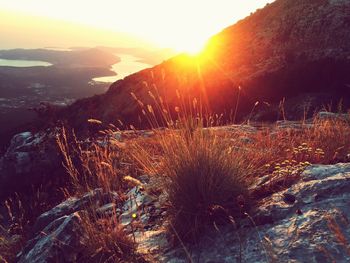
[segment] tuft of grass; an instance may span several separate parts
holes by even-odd
[[[188,137],[187,131],[174,132],[162,140],[161,144],[164,151],[164,156],[162,160],[162,170],[166,177],[166,188],[169,195],[171,222],[173,229],[182,240],[196,240],[205,226],[212,223],[219,223],[222,221],[228,221],[230,216],[236,218],[241,216],[248,202],[248,182],[246,176],[247,172],[241,164],[238,156],[234,153],[223,139],[217,137],[209,132],[205,132],[201,130],[194,131],[192,135]]]
[[[115,131],[111,129],[102,130],[98,132],[101,136],[87,142],[79,141],[75,136],[74,132],[67,132],[63,127],[61,134],[56,138],[63,157],[63,164],[69,176],[69,184],[65,191],[68,196],[79,196],[98,188],[102,188],[104,193],[117,192],[121,198],[118,202],[122,201],[125,190],[135,185],[142,184],[138,180],[128,175],[131,171],[128,159],[124,151],[124,146],[113,135]],[[136,252],[136,242],[124,228],[120,222],[119,216],[114,207],[109,215],[98,213],[94,204],[88,204],[82,216],[82,227],[86,236],[86,249],[83,254],[83,258],[79,259],[79,262],[143,262],[141,257]],[[102,123],[97,120],[89,120],[90,123],[99,125]],[[116,202],[111,199],[110,202]]]
[[[250,204],[248,190],[250,181],[247,175],[251,174],[250,167],[245,166],[239,151],[234,151],[229,137],[218,136],[214,130],[204,128],[203,123],[208,121],[201,117],[193,118],[189,116],[171,122],[172,126],[165,130],[154,129],[155,137],[152,142],[157,142],[158,150],[158,157],[153,156],[155,152],[153,147],[150,155],[146,144],[137,143],[134,153],[134,157],[148,172],[162,177],[163,185],[168,196],[169,230],[173,235],[175,242],[193,242],[200,238],[201,233],[206,227],[229,222],[242,216]]]
[[[136,245],[133,239],[126,232],[123,226],[119,222],[115,214],[110,217],[105,216],[101,217],[96,217],[93,212],[92,214],[86,215],[82,217],[82,224],[86,237],[86,249],[83,256],[79,261],[84,262],[143,262],[137,260],[142,260],[136,253]]]
[[[5,234],[0,232],[0,262],[4,263],[9,262],[15,262],[17,253],[19,252],[23,245],[23,239],[21,236],[17,235],[9,236],[11,235]]]
[[[68,196],[73,195],[81,195],[97,188],[102,188],[105,192],[114,191],[120,191],[123,186],[123,177],[127,171],[122,168],[122,163],[125,158],[122,144],[111,135],[112,131],[103,131],[103,139],[95,139],[84,142],[77,139],[73,131],[69,132],[64,128],[62,128],[62,132],[57,136],[57,143],[61,152],[63,160],[63,164],[69,176],[69,184],[65,190]]]

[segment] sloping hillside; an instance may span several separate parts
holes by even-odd
[[[211,111],[224,114],[228,119],[237,103],[238,86],[242,86],[238,112],[241,117],[249,113],[256,101],[267,102],[271,105],[276,104],[285,97],[287,101],[292,98],[289,109],[292,113],[295,105],[299,106],[300,111],[289,116],[296,119],[307,105],[313,109],[343,98],[346,105],[350,81],[350,2],[346,0],[277,0],[211,38],[202,54],[195,58],[184,55],[177,56],[153,68],[132,75],[113,84],[106,94],[78,101],[60,114],[62,118],[68,119],[72,126],[83,128],[88,118],[96,118],[108,123],[116,123],[117,119],[136,125],[140,124],[140,107],[130,94],[134,93],[144,104],[152,104],[153,100],[149,95],[149,91],[162,97],[173,109],[178,102],[175,90],[184,96],[189,94],[200,99]],[[267,103],[260,103],[256,111],[274,111],[266,108]],[[264,118],[275,118],[274,114],[267,114]]]

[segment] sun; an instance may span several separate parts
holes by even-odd
[[[196,55],[200,54],[203,50],[207,42],[207,40],[204,36],[203,38],[189,38],[191,39],[185,38],[180,41],[173,43],[173,45],[172,45],[175,50],[181,53],[185,53],[189,55]]]
[[[192,42],[190,43],[185,47],[183,51],[188,54],[191,55],[197,55],[203,51],[205,44],[206,43],[200,43]]]

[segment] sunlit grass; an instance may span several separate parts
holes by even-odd
[[[63,164],[67,171],[68,177],[66,183],[57,182],[57,188],[61,189],[65,197],[78,196],[100,187],[105,192],[117,191],[122,198],[126,190],[141,184],[138,176],[145,173],[157,179],[157,184],[155,192],[165,194],[167,198],[166,202],[167,216],[160,219],[166,224],[174,242],[186,246],[187,241],[193,242],[198,240],[207,228],[216,228],[218,224],[232,223],[249,214],[262,198],[289,187],[299,180],[301,173],[311,164],[330,164],[350,161],[350,124],[343,120],[323,120],[315,118],[311,124],[300,123],[300,128],[291,127],[281,128],[274,123],[257,127],[238,125],[232,126],[224,122],[221,114],[209,114],[202,100],[195,98],[185,98],[177,91],[178,104],[172,108],[153,90],[148,93],[153,103],[146,105],[132,93],[132,95],[140,107],[140,112],[148,121],[152,127],[150,131],[138,131],[132,126],[130,131],[119,131],[114,125],[104,124],[100,120],[90,119],[89,124],[94,125],[96,132],[92,138],[77,139],[74,133],[63,128],[57,138],[62,155]],[[87,247],[87,255],[96,258],[119,260],[124,258],[135,259],[136,243],[124,230],[117,215],[102,218],[93,213],[93,209],[87,207],[90,216],[84,218],[83,225],[91,241]],[[35,214],[27,213],[35,206],[47,210],[51,201],[47,194],[48,188],[41,188],[31,197],[19,196],[11,202],[15,217],[23,238],[12,242],[11,237],[1,238],[0,254],[10,260],[24,243],[26,231],[33,222]],[[267,178],[267,184],[257,190],[251,187],[261,177]],[[30,206],[22,207],[25,198]],[[139,216],[135,214],[134,221]]]

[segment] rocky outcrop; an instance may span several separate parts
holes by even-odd
[[[40,234],[33,239],[29,241],[23,251],[19,254],[20,258],[18,262],[31,262],[35,263],[54,262],[76,262],[79,255],[84,250],[83,235],[83,231],[81,227],[81,219],[78,213],[74,213],[72,214],[63,216],[51,222],[48,226],[44,228]]]
[[[220,226],[215,229],[209,230],[196,246],[186,246],[187,254],[183,246],[176,249],[170,249],[164,232],[161,228],[150,231],[145,234],[140,247],[146,253],[155,252],[158,262],[188,262],[190,257],[194,262],[296,262],[349,262],[350,258],[349,250],[350,238],[349,222],[350,218],[350,164],[337,164],[335,165],[317,165],[311,166],[304,171],[299,181],[290,188],[263,199],[258,206],[257,210],[240,223],[241,227],[237,230],[236,226]]]
[[[101,189],[97,189],[79,198],[72,197],[48,211],[39,216],[33,228],[33,238],[27,242],[25,247],[18,256],[20,262],[34,262],[38,263],[51,262],[76,262],[83,252],[86,247],[86,235],[82,224],[81,213],[88,210],[95,209],[96,213],[107,206],[112,210],[116,208],[118,197],[117,193],[104,193]],[[108,213],[104,208],[103,213]]]
[[[82,223],[81,215],[92,212],[95,217],[106,218],[110,216],[118,217],[126,232],[130,234],[133,230],[130,226],[136,215],[142,212],[141,221],[146,227],[149,222],[151,217],[150,213],[144,213],[149,205],[155,201],[155,200],[146,194],[138,187],[134,187],[127,193],[125,202],[122,202],[117,193],[111,192],[106,193],[101,189],[97,189],[86,194],[80,198],[74,197],[70,198],[48,211],[38,217],[32,231],[33,238],[27,242],[25,247],[18,255],[19,262],[35,262],[37,263],[58,262],[66,263],[71,262],[84,262],[79,259],[86,257],[83,252],[86,252],[86,240],[88,237]],[[153,211],[152,216],[158,216],[157,211]]]
[[[320,112],[317,114],[317,118],[323,120],[340,120],[349,122],[350,120],[350,114],[343,114],[328,112]]]
[[[56,143],[55,136],[51,133],[42,132],[38,133],[25,132],[16,135],[12,138],[10,146],[2,158],[0,158],[0,200],[13,193],[20,190],[24,190],[29,188],[33,185],[37,185],[45,179],[46,183],[55,179],[56,174],[62,172],[60,155]]]
[[[33,228],[33,234],[40,232],[44,228],[57,219],[74,213],[82,210],[86,209],[91,206],[100,208],[107,204],[112,204],[117,203],[118,198],[118,194],[113,192],[111,193],[103,193],[102,189],[98,189],[86,194],[80,198],[72,197],[61,203],[50,210],[40,215],[37,219]],[[115,208],[114,204],[111,209]]]
[[[33,237],[19,255],[19,262],[77,262],[84,252],[84,230],[81,226],[81,213],[93,207],[96,212],[108,216],[109,211],[114,211],[118,217],[126,232],[133,236],[138,244],[138,252],[152,259],[151,262],[205,262],[311,262],[349,262],[350,258],[349,250],[350,236],[349,224],[350,218],[350,163],[341,163],[333,165],[317,165],[309,166],[301,175],[298,181],[287,189],[277,192],[260,200],[255,210],[250,212],[245,218],[231,225],[218,225],[214,227],[208,226],[207,230],[195,245],[184,244],[174,248],[168,241],[165,226],[165,216],[161,208],[166,202],[166,197],[149,196],[142,187],[147,187],[153,182],[132,188],[126,195],[126,200],[122,203],[116,193],[105,193],[98,189],[79,198],[71,198],[43,214],[38,218],[33,231]],[[270,180],[257,180],[252,189],[257,191],[269,185]],[[130,226],[134,220],[143,226],[140,230]]]

